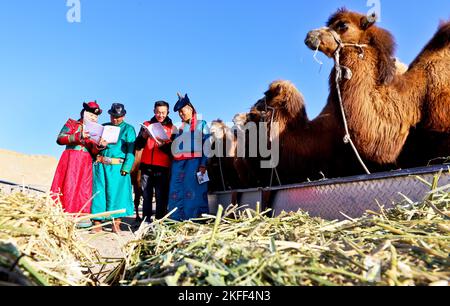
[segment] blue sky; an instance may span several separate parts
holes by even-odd
[[[303,40],[309,30],[323,26],[329,15],[341,6],[364,13],[372,9],[367,0],[180,0],[81,0],[81,23],[68,23],[66,16],[69,9],[65,0],[0,0],[0,103],[3,122],[0,134],[0,148],[26,153],[59,156],[64,148],[56,145],[56,137],[64,123],[70,117],[77,119],[83,101],[96,99],[106,111],[113,102],[123,102],[128,110],[127,121],[135,126],[151,117],[154,100],[164,99],[174,105],[177,90],[189,94],[193,103],[206,120],[221,119],[230,121],[235,113],[247,111],[254,102],[260,98],[270,82],[277,79],[291,79],[305,96],[310,119],[316,116],[324,106],[328,92],[328,75],[333,62],[322,56],[323,66],[319,74],[319,66],[312,58],[313,53],[304,45]],[[397,56],[404,62],[410,63],[436,31],[439,21],[450,19],[450,1],[446,0],[381,0],[381,26],[390,30],[398,42]],[[105,113],[99,120],[105,123],[110,117]],[[178,121],[178,114],[171,113],[172,118]]]

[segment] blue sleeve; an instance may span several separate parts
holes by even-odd
[[[133,165],[134,163],[135,157],[134,153],[136,137],[136,133],[134,129],[135,128],[130,125],[127,126],[128,129],[125,135],[126,139],[125,140],[125,146],[126,150],[125,155],[126,153],[125,161],[122,167],[121,171],[126,171],[124,172],[130,173]]]

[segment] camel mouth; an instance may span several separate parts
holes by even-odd
[[[317,50],[319,47],[321,43],[320,37],[319,39],[320,33],[317,31],[312,31],[308,33],[307,36],[304,41],[307,47],[308,47],[312,50]]]

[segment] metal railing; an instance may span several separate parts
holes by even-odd
[[[312,216],[332,220],[342,220],[348,216],[355,218],[362,216],[367,210],[380,211],[380,204],[387,208],[391,208],[407,199],[414,202],[423,200],[431,190],[430,185],[435,178],[439,176],[439,187],[450,185],[450,165],[439,165],[428,167],[409,169],[334,179],[278,187],[218,192],[209,194],[209,201],[210,211],[213,215],[217,210],[218,205],[227,206],[231,204],[246,205],[254,210],[259,202],[261,210],[271,208],[276,216],[283,211],[290,212],[295,212],[300,209],[307,212]]]
[[[0,192],[7,194],[9,194],[17,192],[21,192],[30,194],[32,193],[36,194],[37,192],[38,194],[47,193],[44,190],[27,185],[22,184],[18,184],[16,183],[3,180],[0,180]]]

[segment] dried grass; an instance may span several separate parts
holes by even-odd
[[[390,211],[369,212],[362,218],[340,222],[313,218],[303,212],[283,214],[276,218],[268,217],[269,211],[261,213],[231,206],[224,213],[221,207],[216,217],[208,217],[196,223],[190,221],[179,223],[168,220],[163,220],[141,228],[138,240],[128,245],[128,257],[108,278],[109,284],[133,285],[165,285],[214,286],[319,285],[448,285],[450,277],[450,235],[449,210],[450,188],[437,188],[437,179],[429,184],[432,190],[420,204],[406,201]]]
[[[79,232],[76,227],[77,219],[63,212],[61,206],[54,203],[50,196],[32,196],[19,193],[11,195],[0,194],[0,267],[2,284],[53,285],[68,285],[73,286],[92,285],[96,284],[95,279],[90,273],[90,268],[100,261],[98,254],[79,239]]]

